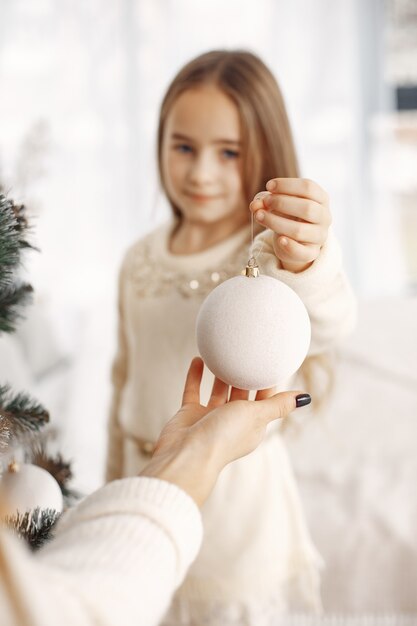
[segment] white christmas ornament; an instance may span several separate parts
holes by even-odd
[[[201,306],[197,319],[196,326],[197,347],[204,362],[214,375],[230,385],[247,390],[259,390],[269,388],[284,382],[297,371],[307,354],[310,343],[311,331],[309,316],[303,302],[293,290],[279,280],[266,276],[259,276],[257,267],[249,262],[246,271],[246,276],[238,276],[230,279],[221,284],[210,293]]]
[[[52,509],[60,513],[63,508],[63,497],[59,485],[53,476],[46,470],[37,466],[29,464],[21,464],[23,465],[12,464],[9,468],[0,478],[0,500],[2,504],[2,515],[15,515],[17,511],[24,513],[32,510],[38,507],[41,509]]]

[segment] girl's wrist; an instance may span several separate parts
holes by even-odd
[[[295,273],[300,273],[308,269],[313,263],[313,261],[310,262],[305,264],[300,264],[288,262],[285,262],[281,261],[281,266],[284,270],[289,271]]]

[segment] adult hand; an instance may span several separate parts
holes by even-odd
[[[185,385],[182,406],[176,415],[164,427],[156,444],[154,453],[147,467],[142,471],[141,475],[157,477],[174,483],[187,492],[201,506],[212,490],[220,472],[228,463],[253,451],[263,439],[268,423],[276,419],[285,417],[297,406],[308,404],[311,400],[310,396],[294,391],[283,392],[269,397],[269,390],[258,392],[254,401],[248,401],[248,392],[233,388],[216,378],[208,405],[204,407],[200,402],[200,387],[204,364],[200,358],[194,358],[190,366]]]
[[[257,193],[250,205],[250,209],[255,215],[255,219],[261,224],[274,231],[274,251],[284,269],[297,273],[303,271],[309,267],[319,255],[322,247],[326,241],[331,220],[328,195],[318,184],[311,180],[299,178],[275,178],[267,182],[266,191]]]

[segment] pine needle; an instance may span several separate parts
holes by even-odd
[[[49,472],[55,479],[58,483],[63,493],[67,490],[69,481],[72,479],[72,475],[71,464],[64,461],[60,453],[53,457],[48,455],[45,449],[43,448],[35,453],[32,460],[33,464]]]
[[[22,317],[20,308],[28,304],[32,289],[29,285],[15,279],[15,273],[21,263],[21,249],[34,247],[25,239],[28,228],[24,205],[16,205],[3,194],[0,189],[0,332],[14,332],[17,321]]]
[[[10,333],[15,331],[16,325],[17,323],[23,316],[21,309],[31,302],[33,289],[29,284],[22,283],[15,285],[10,284],[3,287],[0,292],[0,332]]]
[[[26,541],[29,546],[32,550],[36,550],[52,539],[52,531],[61,514],[53,509],[41,509],[38,507],[32,511],[21,513],[17,512],[14,516],[6,516],[2,522],[3,525],[8,528],[18,536]]]
[[[0,416],[8,420],[8,427],[11,442],[16,438],[26,434],[37,432],[49,421],[49,414],[42,405],[32,399],[25,393],[18,393],[13,395],[8,385],[0,385]]]

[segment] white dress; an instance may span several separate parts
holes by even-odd
[[[320,559],[310,539],[286,450],[276,427],[272,424],[266,438],[256,452],[226,467],[202,511],[204,534],[202,547],[184,582],[177,592],[164,624],[217,624],[266,625],[291,608],[317,609],[319,605],[319,573]],[[109,425],[107,480],[137,474],[145,464],[161,429],[179,408],[186,372],[192,357],[198,354],[195,337],[195,320],[202,301],[218,283],[241,272],[248,261],[249,229],[245,227],[228,239],[200,253],[191,255],[174,255],[169,252],[168,243],[173,224],[168,223],[132,246],[126,255],[120,274],[119,307],[119,346],[113,369],[114,394]],[[312,323],[312,354],[330,348],[352,323],[353,296],[341,269],[340,253],[334,241],[323,248],[321,258],[302,277],[278,268],[270,235],[266,232],[258,236],[259,267],[297,288],[309,311]],[[213,377],[206,371],[203,378],[202,399],[207,400]]]

